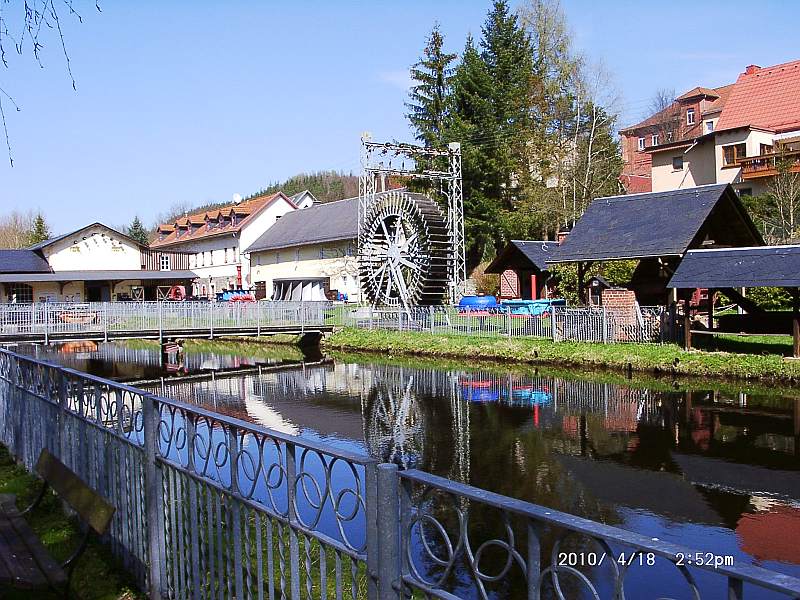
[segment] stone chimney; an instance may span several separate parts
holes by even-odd
[[[753,74],[761,69],[761,67],[757,65],[752,64],[747,66],[745,70],[745,74],[749,75]]]
[[[560,246],[561,245],[570,233],[570,229],[565,227],[565,228],[560,229],[557,233],[557,242]]]

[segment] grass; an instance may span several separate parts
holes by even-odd
[[[381,353],[385,355],[407,355],[510,362],[538,365],[557,365],[590,369],[600,368],[664,374],[731,378],[749,380],[766,380],[794,385],[800,381],[800,363],[786,360],[779,354],[738,354],[727,352],[685,351],[672,344],[603,344],[584,342],[554,342],[545,339],[529,338],[484,338],[456,335],[371,330],[344,328],[326,339],[323,346],[328,350],[356,350]]]
[[[713,335],[693,335],[693,344],[701,349],[711,351],[719,351],[743,354],[773,354],[783,356],[792,356],[793,348],[793,338],[788,335],[749,335],[745,336],[733,334],[717,334]]]
[[[117,563],[106,547],[93,540],[77,563],[72,579],[70,592],[74,597],[103,600],[143,598],[142,594],[136,591],[132,582]],[[78,545],[82,537],[77,522],[66,516],[56,495],[48,493],[38,507],[25,517],[52,557],[60,562],[66,559]],[[6,448],[0,445],[0,493],[17,494],[17,506],[22,509],[31,503],[41,488],[41,483],[24,469],[16,464]],[[0,590],[0,599],[28,599],[34,596],[30,591]],[[64,597],[59,594],[36,591],[34,597],[44,599]]]

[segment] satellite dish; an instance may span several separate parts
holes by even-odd
[[[233,196],[233,201],[235,204],[239,204],[242,200],[242,198],[241,194],[237,193],[234,193]]]

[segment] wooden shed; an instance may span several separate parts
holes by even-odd
[[[515,299],[532,300],[547,297],[547,283],[550,277],[547,260],[558,245],[557,242],[537,240],[511,240],[486,268],[486,273],[500,274],[500,298],[505,299]]]
[[[670,298],[667,283],[685,254],[691,249],[763,246],[764,241],[730,184],[715,184],[685,189],[595,199],[577,222],[571,232],[547,259],[547,263],[576,263],[578,267],[579,288],[584,290],[584,279],[592,264],[600,261],[637,260],[638,264],[630,283],[640,304],[665,304]]]

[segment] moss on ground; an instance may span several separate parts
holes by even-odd
[[[77,563],[72,579],[70,592],[73,597],[102,600],[143,598],[107,548],[96,541],[92,541]],[[52,557],[59,561],[65,560],[79,544],[82,537],[78,523],[65,515],[60,503],[54,494],[48,493],[38,507],[25,517]],[[22,509],[28,506],[39,492],[41,483],[24,469],[16,464],[6,448],[0,445],[0,493],[17,494],[17,506]],[[0,598],[4,599],[62,598],[63,594],[9,590],[0,588]]]
[[[554,342],[545,339],[529,338],[484,338],[456,335],[370,330],[346,328],[336,332],[324,341],[325,350],[348,350],[378,352],[387,355],[408,355],[458,359],[485,360],[541,365],[556,365],[594,369],[628,370],[663,375],[733,378],[743,380],[760,380],[792,385],[800,384],[800,362],[790,361],[777,354],[740,354],[727,352],[685,351],[673,344],[605,344],[582,342]]]

